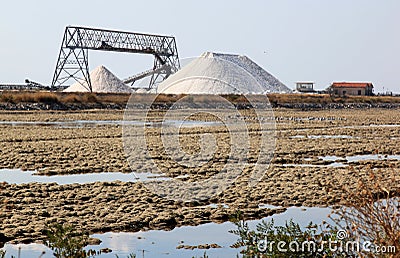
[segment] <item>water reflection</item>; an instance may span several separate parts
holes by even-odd
[[[209,257],[229,258],[234,257],[239,253],[238,249],[229,248],[239,238],[227,231],[235,229],[235,226],[229,222],[219,224],[213,223],[204,224],[199,226],[184,226],[168,231],[154,230],[142,232],[130,233],[118,233],[110,232],[102,234],[95,234],[91,236],[102,240],[101,244],[97,246],[88,246],[87,248],[98,250],[108,247],[114,251],[108,254],[103,254],[97,257],[115,257],[116,254],[121,257],[126,257],[128,254],[133,253],[140,257],[150,258],[163,257],[190,257],[194,256],[201,257],[205,250]],[[286,212],[270,216],[266,220],[274,219],[275,225],[283,225],[292,218],[304,228],[311,222],[319,224],[327,220],[327,216],[333,211],[329,208],[325,208],[289,207]],[[38,258],[42,251],[47,251],[43,258],[52,257],[51,251],[44,246],[39,244],[21,245],[14,245],[6,244],[7,257],[12,255],[17,256],[18,251],[18,247],[21,247],[21,257],[28,258]],[[192,250],[176,249],[179,244],[192,245],[207,244],[215,243],[221,246],[222,248],[203,250],[196,249]],[[249,225],[253,230],[260,220],[249,221]]]
[[[146,122],[138,120],[129,121],[123,120],[73,120],[71,121],[0,121],[0,125],[21,126],[46,126],[66,128],[73,128],[92,127],[104,125],[112,125],[116,126],[125,125],[139,126],[148,125],[155,126],[159,125],[168,126],[189,127],[198,126],[211,126],[220,125],[223,123],[217,122],[196,121],[190,120],[169,120],[154,122]]]
[[[390,155],[372,154],[368,154],[364,155],[361,155],[347,156],[343,158],[341,157],[328,155],[319,157],[321,159],[325,161],[333,161],[342,160],[344,159],[348,161],[346,162],[356,162],[368,160],[400,160],[400,155]]]
[[[112,172],[78,174],[66,175],[56,175],[52,176],[34,175],[35,171],[23,171],[19,169],[0,169],[0,182],[6,182],[10,184],[19,184],[36,182],[39,183],[56,183],[61,185],[78,183],[81,184],[97,182],[110,182],[114,181],[131,182],[154,180],[170,180],[163,174],[141,173],[130,173]]]

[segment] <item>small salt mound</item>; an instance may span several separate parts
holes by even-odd
[[[176,73],[172,75],[163,82],[158,85],[158,93],[177,94],[262,94],[276,92],[290,92],[291,90],[278,80],[246,56],[206,52],[199,57],[195,59]]]
[[[111,72],[108,69],[101,65],[94,69],[90,74],[90,78],[93,92],[114,93],[131,93],[132,91],[130,87],[126,85]],[[63,91],[68,92],[88,92],[89,88],[86,82],[83,82],[83,85],[77,82]]]
[[[156,93],[154,89],[142,88],[140,88],[136,90],[135,93],[141,93],[139,94],[146,93]]]

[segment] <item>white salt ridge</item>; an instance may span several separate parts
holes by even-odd
[[[256,63],[246,56],[242,55],[225,54],[215,53],[214,52],[214,56],[234,63],[244,69],[253,76],[262,87],[268,92],[289,93],[293,91],[281,82],[275,77],[271,74],[265,70]]]
[[[130,87],[126,85],[117,77],[105,67],[101,65],[94,69],[90,74],[90,78],[92,86],[92,92],[115,93],[131,93],[132,91]],[[68,92],[88,92],[89,88],[86,82],[83,82],[83,85],[77,82],[63,91]]]
[[[199,57],[190,62],[190,63],[158,85],[158,92],[170,94],[257,94],[290,92],[291,90],[277,79],[247,57],[243,56],[228,54],[224,54],[205,52]]]
[[[133,92],[141,94],[144,93],[156,93],[155,89],[141,88],[137,89]]]

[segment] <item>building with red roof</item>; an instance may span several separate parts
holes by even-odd
[[[373,84],[369,82],[333,82],[331,86],[330,87],[330,92],[335,95],[342,96],[350,95],[361,96],[372,96],[373,94]]]

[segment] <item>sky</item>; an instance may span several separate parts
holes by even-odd
[[[9,0],[2,3],[0,19],[0,83],[23,83],[26,78],[48,85],[51,83],[65,27],[71,25],[139,32],[175,36],[180,58],[199,56],[202,52],[209,51],[246,55],[276,77],[290,88],[295,88],[295,81],[314,81],[317,89],[324,89],[335,81],[369,81],[374,84],[375,92],[390,91],[400,93],[400,1],[394,0],[280,0],[218,1],[214,0],[192,1],[169,0],[137,1],[104,0],[88,1],[77,0],[61,1],[40,0],[32,1]],[[100,65],[104,65],[121,79],[151,68],[153,57],[146,55],[89,51],[89,65],[91,70]]]

